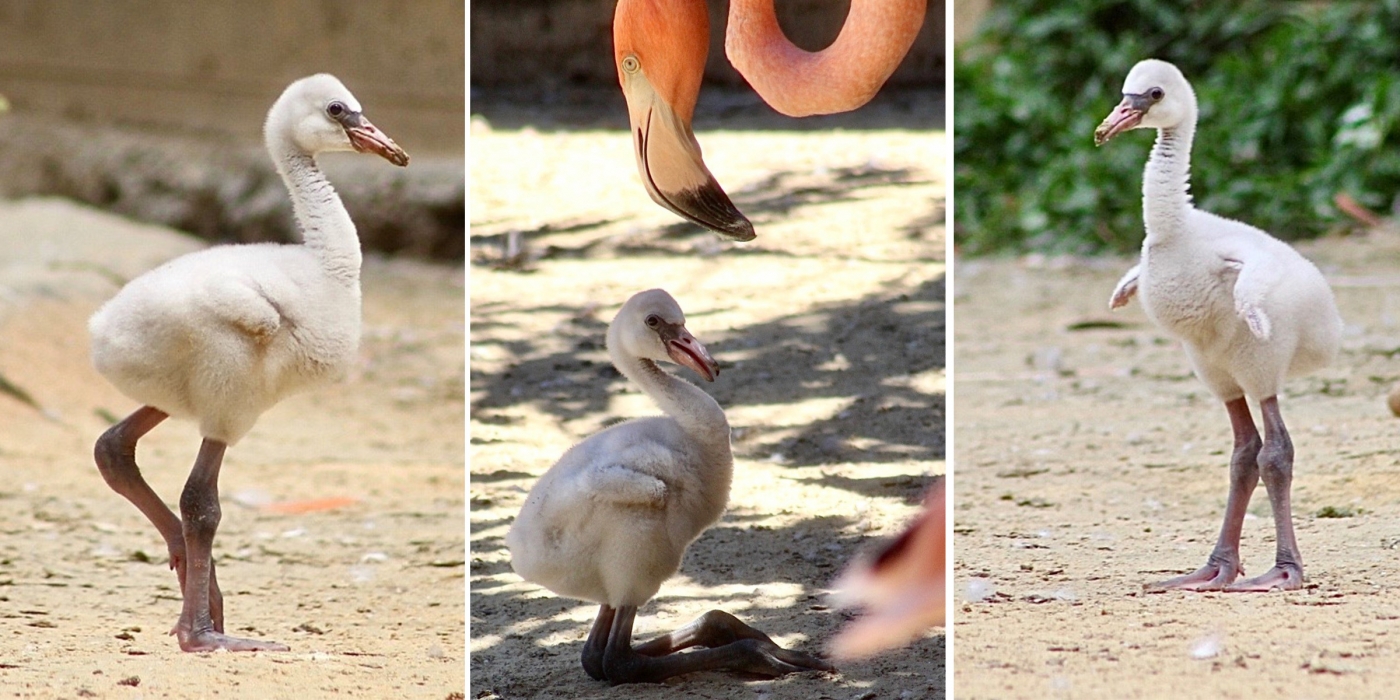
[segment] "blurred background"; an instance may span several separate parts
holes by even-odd
[[[961,251],[973,254],[1034,251],[1068,253],[1134,250],[1141,242],[1140,177],[1150,136],[1134,137],[1133,144],[1094,149],[1092,130],[1118,104],[1123,78],[1138,59],[1154,57],[1174,62],[1192,83],[1200,103],[1200,123],[1193,154],[1192,190],[1200,207],[1228,217],[1241,218],[1289,241],[1368,226],[1395,213],[1400,182],[1400,57],[1400,2],[1183,2],[1156,0],[998,0],[959,3],[955,77],[956,239]]]
[[[336,4],[309,0],[188,3],[171,0],[108,2],[0,0],[0,94],[9,102],[0,130],[0,196],[59,195],[145,221],[172,226],[214,241],[292,240],[290,204],[261,145],[261,124],[268,108],[289,82],[314,72],[333,72],[356,94],[371,119],[410,153],[414,164],[408,169],[386,168],[352,157],[326,157],[331,178],[342,192],[367,249],[444,259],[461,259],[464,236],[464,8],[462,2],[403,3],[380,0]]]

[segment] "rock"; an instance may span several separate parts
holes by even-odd
[[[162,135],[60,122],[19,115],[5,115],[5,129],[0,131],[0,162],[6,162],[6,174],[0,181],[0,197],[59,196],[137,220],[172,227],[215,243],[297,240],[288,195],[262,146],[189,136]],[[408,168],[397,168],[373,158],[352,154],[330,154],[320,159],[329,178],[341,194],[367,250],[460,262],[465,255],[465,164],[459,157],[409,153],[414,157]]]

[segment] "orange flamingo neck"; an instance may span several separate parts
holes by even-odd
[[[789,42],[777,21],[773,0],[731,0],[725,44],[728,59],[768,104],[781,113],[795,117],[842,112],[856,109],[870,100],[903,60],[922,26],[928,0],[852,0],[850,12],[837,39],[826,49],[813,53],[802,50]]]

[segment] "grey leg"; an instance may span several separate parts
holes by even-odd
[[[1146,591],[1155,592],[1170,590],[1225,590],[1243,571],[1240,560],[1239,547],[1243,521],[1249,501],[1259,481],[1259,465],[1262,442],[1249,411],[1246,399],[1242,397],[1226,403],[1234,437],[1234,447],[1230,467],[1230,487],[1226,512],[1217,543],[1205,566],[1192,573],[1145,586]]]
[[[186,577],[184,536],[181,521],[144,480],[135,458],[136,445],[139,439],[166,419],[168,414],[146,405],[103,433],[94,447],[94,458],[101,474],[112,489],[134,504],[158,530],[167,545],[170,568],[176,571],[181,591],[184,591]],[[212,620],[217,631],[223,631],[223,604],[211,563],[209,594]]]
[[[603,660],[609,632],[616,612],[616,608],[606,605],[602,605],[586,640],[582,654],[582,665],[587,674],[596,680],[606,680],[603,668]]]
[[[180,499],[180,507],[183,518],[185,549],[187,559],[182,612],[175,629],[181,648],[186,651],[209,651],[220,649],[235,651],[286,651],[289,647],[276,643],[227,636],[215,629],[211,616],[212,542],[221,518],[221,511],[218,498],[217,481],[226,445],[218,441],[205,439]]]
[[[667,635],[663,644],[655,640],[644,647],[659,654],[664,647],[683,648],[748,633],[741,631],[738,626],[763,638],[745,636],[715,647],[684,653],[649,657],[631,647],[632,628],[636,613],[636,607],[625,606],[617,609],[606,646],[603,669],[607,679],[613,685],[642,682],[659,682],[676,675],[707,670],[726,670],[769,676],[778,676],[808,670],[836,670],[830,664],[809,655],[780,648],[764,635],[733,619],[738,628],[720,620],[710,613],[673,635]]]
[[[1260,576],[1236,583],[1226,590],[1246,592],[1266,592],[1272,590],[1292,590],[1300,588],[1303,582],[1303,566],[1291,519],[1291,486],[1294,449],[1280,413],[1276,396],[1260,402],[1265,431],[1265,442],[1258,459],[1260,470],[1270,501],[1275,524],[1277,545],[1275,566]]]

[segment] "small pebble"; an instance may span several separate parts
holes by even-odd
[[[972,578],[967,581],[965,599],[970,602],[982,602],[994,595],[996,591],[994,585],[989,579],[981,578]]]
[[[1190,656],[1194,659],[1202,660],[1216,657],[1222,652],[1224,638],[1222,633],[1217,632],[1205,636],[1193,642],[1190,652]]]

